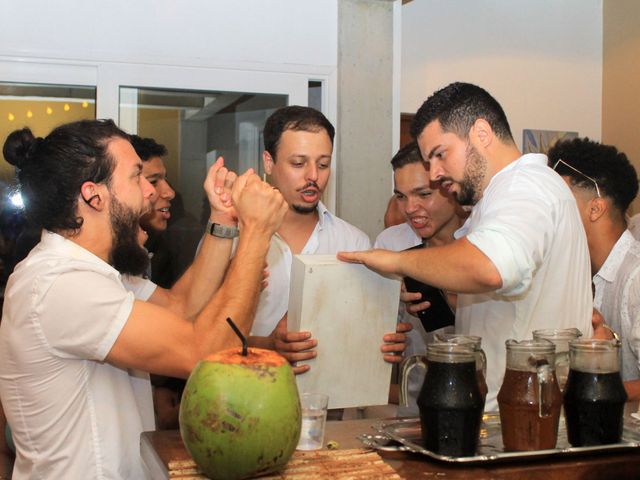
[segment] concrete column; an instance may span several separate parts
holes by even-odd
[[[383,228],[383,216],[391,193],[392,173],[389,162],[393,152],[394,112],[393,90],[394,50],[394,2],[379,0],[338,0],[338,91],[336,161],[337,166],[332,174],[336,175],[337,199],[337,215],[360,228],[370,236],[372,241]]]

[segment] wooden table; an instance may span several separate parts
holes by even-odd
[[[403,452],[379,452],[382,458],[407,480],[420,479],[454,479],[493,480],[502,479],[529,480],[540,479],[547,480],[636,479],[640,478],[640,448],[619,453],[609,453],[587,456],[574,456],[561,459],[543,459],[525,462],[512,462],[500,464],[477,464],[473,466],[453,465],[436,461],[419,454]],[[143,458],[151,470],[154,479],[168,479],[167,464],[169,460],[182,460],[190,458],[183,445],[178,431],[143,432],[141,440],[141,450]],[[367,419],[363,420],[335,421],[327,422],[325,437],[325,443],[331,440],[338,441],[340,449],[361,448],[363,444],[355,437],[362,433],[373,433],[371,426],[376,420]]]

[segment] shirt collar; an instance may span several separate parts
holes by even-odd
[[[627,252],[634,240],[632,233],[628,230],[625,230],[613,247],[606,259],[604,263],[594,277],[599,277],[606,281],[611,282],[614,280]]]
[[[330,213],[326,207],[322,202],[318,202],[317,206],[318,216],[319,217],[318,224],[320,230],[324,229],[325,221],[330,217]]]
[[[77,260],[90,263],[98,267],[111,274],[114,274],[120,278],[120,273],[109,264],[88,250],[82,247],[76,243],[56,233],[43,229],[41,236],[41,245],[48,250],[59,252],[63,256],[67,257],[71,260]]]
[[[516,165],[529,164],[537,164],[546,166],[548,163],[548,158],[546,155],[538,153],[528,153],[523,155],[514,161],[511,162],[495,174],[490,181],[489,184],[493,183],[493,179],[497,177],[503,173],[503,172],[507,172],[516,167]]]

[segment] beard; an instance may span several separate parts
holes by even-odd
[[[487,167],[487,162],[485,158],[481,156],[477,150],[469,143],[466,149],[466,162],[462,181],[460,183],[460,191],[457,195],[458,202],[462,205],[474,205],[480,200],[482,191],[482,184],[486,175]]]
[[[311,206],[305,206],[293,204],[292,207],[295,212],[302,214],[310,214],[316,211],[317,206],[317,202],[315,205]]]
[[[112,200],[110,215],[113,243],[109,259],[112,266],[122,274],[126,274],[138,276],[143,274],[147,270],[149,263],[149,258],[146,250],[138,243],[138,230],[139,226],[140,212],[136,212],[118,201],[114,196]]]
[[[311,214],[316,211],[318,203],[318,202],[310,206],[293,204],[291,205],[293,210],[298,213],[303,214]],[[302,188],[298,191],[302,191],[309,187],[314,187],[319,190],[317,183],[313,182],[309,182]]]

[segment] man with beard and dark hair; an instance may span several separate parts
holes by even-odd
[[[272,185],[281,192],[289,207],[282,224],[272,239],[267,259],[269,275],[267,286],[261,294],[252,331],[252,344],[277,349],[294,364],[294,372],[299,373],[307,372],[309,365],[295,363],[315,357],[316,340],[311,338],[311,332],[287,332],[286,326],[292,258],[294,254],[334,254],[340,250],[370,248],[370,241],[365,233],[329,212],[320,200],[329,179],[335,129],[322,113],[310,107],[288,106],[275,111],[265,122],[263,162],[265,171],[270,176]],[[405,337],[402,331],[409,326],[401,324],[398,333],[391,333],[385,336],[382,351],[387,361],[399,362],[402,358],[392,353],[403,351]]]
[[[456,240],[447,245],[405,252],[380,250],[339,254],[342,260],[363,263],[377,271],[413,277],[433,286],[457,293],[456,328],[457,333],[481,336],[487,359],[487,410],[497,410],[496,398],[505,370],[505,341],[511,337],[519,340],[530,338],[534,329],[577,327],[586,335],[591,333],[592,302],[589,257],[585,234],[573,195],[565,183],[547,164],[547,156],[540,154],[521,154],[514,141],[503,109],[489,93],[477,86],[465,83],[454,83],[434,93],[419,109],[412,124],[412,135],[417,140],[423,160],[429,163],[430,178],[456,197],[459,202],[473,207],[469,218],[455,234]]]
[[[177,295],[139,277],[147,265],[147,254],[139,243],[139,220],[148,210],[153,187],[142,174],[142,163],[125,134],[111,120],[80,121],[58,127],[45,138],[35,138],[29,128],[14,131],[5,142],[3,154],[16,168],[29,220],[43,228],[41,240],[9,278],[0,330],[0,397],[18,449],[12,478],[149,478],[139,453],[140,432],[154,428],[148,376],[139,371],[186,378],[199,360],[210,353],[241,344],[225,320],[230,316],[246,336],[250,331],[263,276],[264,261],[271,237],[279,226],[288,206],[280,194],[250,171],[239,177],[225,168],[220,158],[210,169],[204,184],[211,208],[210,226],[189,272],[193,277],[186,295]],[[232,245],[239,228],[241,232],[233,261],[229,261]],[[222,278],[226,270],[226,281],[216,290],[216,278]]]

